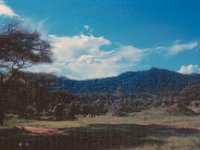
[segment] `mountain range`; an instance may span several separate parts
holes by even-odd
[[[52,82],[51,87],[52,90],[60,90],[72,93],[106,93],[110,92],[112,93],[116,91],[118,87],[122,87],[122,88],[124,92],[129,94],[134,93],[140,93],[144,92],[151,93],[155,93],[165,91],[175,91],[180,90],[186,87],[191,85],[200,83],[200,74],[182,74],[172,71],[163,69],[153,68],[152,69],[143,71],[131,72],[126,72],[114,77],[110,77],[98,79],[82,80],[74,80],[63,77],[57,77],[52,75],[51,78]],[[47,79],[47,75],[42,74],[44,75],[39,75],[40,81],[43,77],[44,80]]]

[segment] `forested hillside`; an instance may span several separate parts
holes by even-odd
[[[40,80],[41,82],[46,80],[51,81],[51,89],[57,90],[61,90],[72,93],[106,93],[111,92],[111,93],[115,92],[118,87],[120,86],[123,88],[124,92],[128,94],[135,93],[147,92],[148,93],[155,93],[163,91],[170,91],[179,90],[191,85],[194,84],[200,83],[200,75],[198,74],[194,74],[186,75],[171,71],[162,69],[152,68],[152,69],[144,71],[132,72],[127,72],[115,77],[111,77],[99,79],[83,80],[79,81],[77,80],[73,80],[62,77],[57,77],[52,75],[44,74],[39,74],[36,76],[32,74],[31,78],[34,78]]]

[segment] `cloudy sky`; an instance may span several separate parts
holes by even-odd
[[[173,70],[184,74],[195,73],[200,73],[200,8],[200,1],[196,0],[167,0],[165,1],[157,0],[82,0],[5,0],[0,0],[0,25],[3,26],[7,21],[14,18],[22,19],[24,24],[32,29],[36,29],[46,38],[50,41],[53,47],[53,55],[54,63],[50,65],[44,65],[32,67],[28,70],[39,72],[46,72],[75,79],[82,79],[97,78],[117,75],[123,72],[130,71],[144,70],[153,67],[163,68]]]

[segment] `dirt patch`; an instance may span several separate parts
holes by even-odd
[[[44,128],[40,127],[26,126],[18,126],[17,128],[23,129],[32,133],[37,134],[50,136],[51,135],[65,135],[67,134],[63,131],[58,130],[56,129]]]

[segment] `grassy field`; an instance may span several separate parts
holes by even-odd
[[[30,140],[30,142],[37,143],[38,141],[32,137],[37,137],[40,135],[35,135],[24,130],[15,128],[17,126],[30,126],[57,129],[62,131],[67,134],[64,136],[53,136],[46,138],[46,136],[40,136],[40,139],[44,139],[40,146],[46,145],[48,148],[46,149],[57,149],[62,150],[66,149],[89,150],[101,149],[116,150],[130,150],[134,149],[139,150],[166,150],[170,149],[179,150],[196,150],[200,149],[200,116],[171,115],[167,114],[164,109],[161,108],[157,109],[153,109],[145,110],[141,112],[132,113],[126,117],[115,117],[109,114],[102,116],[98,116],[93,118],[89,117],[84,118],[80,117],[75,121],[48,121],[26,120],[11,116],[8,116],[4,127],[0,127],[0,137],[12,137],[14,136],[23,138],[24,137],[31,137],[34,142]],[[47,146],[52,145],[49,147]]]

